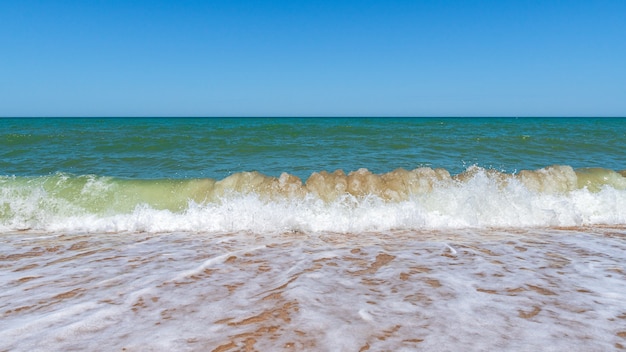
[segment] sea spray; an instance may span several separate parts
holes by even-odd
[[[152,231],[251,231],[255,232],[306,231],[354,232],[399,229],[482,227],[569,226],[607,224],[622,224],[626,222],[626,180],[620,173],[605,169],[590,169],[574,170],[568,166],[554,166],[512,174],[471,166],[463,173],[452,176],[444,169],[418,168],[410,171],[401,169],[378,175],[362,169],[347,174],[342,171],[314,173],[304,184],[298,177],[284,173],[278,179],[255,172],[238,173],[218,181],[210,179],[170,180],[130,180],[90,175],[76,176],[65,174],[35,177],[0,177],[0,228],[5,231],[26,229],[89,232]]]

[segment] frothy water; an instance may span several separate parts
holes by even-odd
[[[260,235],[246,232],[225,233],[111,234],[68,235],[64,234],[2,233],[0,313],[0,350],[42,351],[57,350],[186,350],[209,351],[264,350],[374,351],[383,350],[426,350],[433,351],[486,350],[547,351],[579,350],[592,351],[620,349],[626,345],[626,228],[593,228],[587,229],[411,231],[374,232]]]
[[[346,232],[424,229],[549,226],[613,225],[626,223],[626,178],[614,171],[603,169],[584,169],[576,171],[567,166],[553,166],[537,170],[509,174],[473,167],[458,175],[452,176],[444,169],[419,168],[411,171],[401,169],[381,175],[373,174],[364,169],[346,174],[340,171],[315,173],[304,183],[293,175],[284,174],[278,178],[266,176],[256,172],[235,174],[219,181],[208,179],[180,180],[127,180],[93,176],[74,177],[66,174],[30,178],[0,177],[0,228],[5,231],[26,230],[84,232],[100,232],[249,231],[253,232],[318,231]]]

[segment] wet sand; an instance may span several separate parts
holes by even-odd
[[[626,349],[626,227],[597,227],[589,228],[513,229],[477,229],[345,234],[323,233],[256,234],[252,233],[160,233],[79,234],[22,232],[0,234],[0,351],[101,350],[136,351],[265,351],[272,350],[351,351],[414,350],[437,351],[479,350],[554,351],[601,351]]]

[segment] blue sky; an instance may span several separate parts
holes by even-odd
[[[626,116],[626,1],[339,1],[253,1],[67,0],[7,0],[0,2],[0,116]]]

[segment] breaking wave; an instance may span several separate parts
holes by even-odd
[[[346,232],[477,227],[501,227],[615,225],[626,225],[626,172],[599,168],[574,170],[571,166],[551,166],[536,170],[525,170],[512,174],[472,166],[459,175],[452,175],[445,169],[418,168],[414,170],[399,169],[383,174],[374,174],[363,168],[346,174],[342,171],[313,173],[304,183],[296,176],[284,173],[278,179],[255,172],[236,173],[224,179],[150,180],[123,179],[91,175],[78,176],[60,173],[48,176],[28,177],[0,176],[0,231],[30,230],[84,232],[100,232],[249,231],[253,232],[318,231]]]

